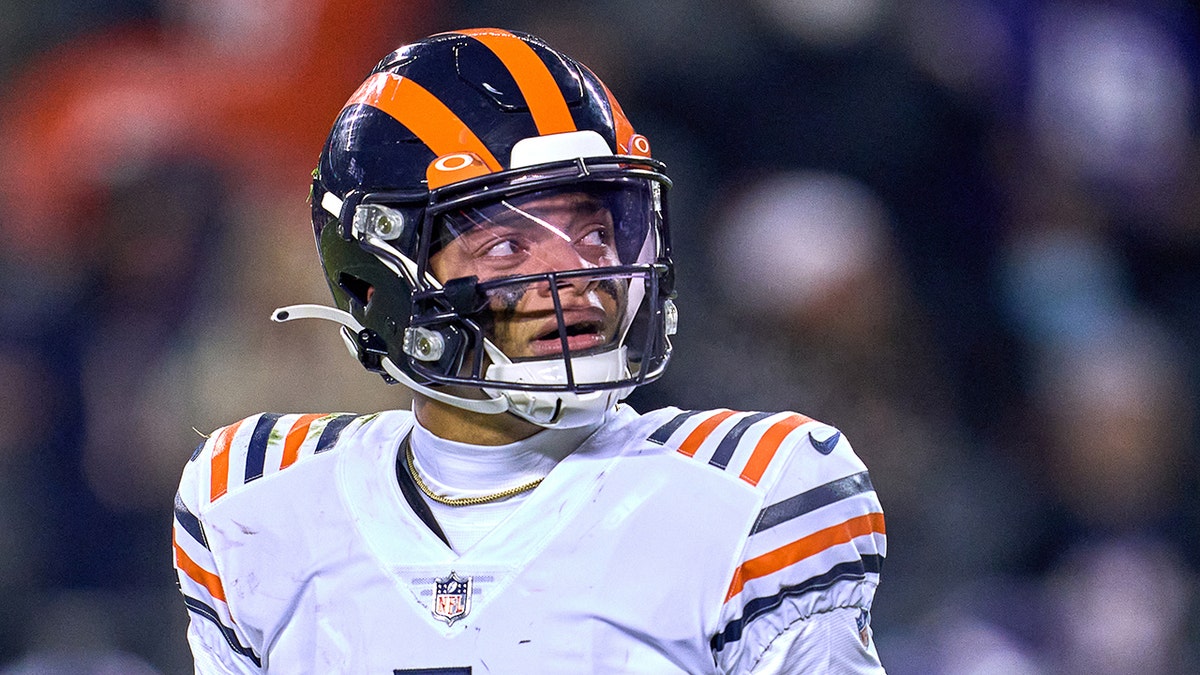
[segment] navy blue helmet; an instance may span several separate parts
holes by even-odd
[[[333,125],[313,176],[312,217],[321,260],[337,309],[305,305],[277,309],[276,320],[318,316],[342,323],[344,340],[364,366],[429,397],[475,412],[515,414],[543,426],[577,426],[594,420],[639,385],[660,377],[669,359],[676,320],[667,219],[665,166],[651,157],[648,139],[636,133],[608,88],[583,65],[531,35],[497,29],[446,32],[400,47],[381,61],[344,106]]]

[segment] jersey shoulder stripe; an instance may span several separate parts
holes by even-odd
[[[240,420],[232,425],[222,428],[216,435],[211,458],[209,502],[215,501],[226,494],[228,489],[230,453],[233,446],[233,440],[246,420]]]
[[[720,440],[709,462],[713,466],[723,469],[728,467],[729,462],[747,430],[752,426],[774,414],[769,412],[760,412],[742,416],[736,423]]]
[[[212,623],[219,631],[234,652],[248,659],[257,667],[262,668],[261,659],[252,648],[242,644],[234,630],[223,623],[218,612],[212,607],[200,600],[184,594],[183,599],[187,610],[202,617]]]
[[[820,530],[743,562],[735,573],[726,596],[727,600],[739,594],[748,582],[783,570],[841,545],[853,543],[857,538],[875,535],[886,536],[883,514],[879,512],[871,512],[850,518],[842,522]],[[865,554],[860,552],[858,558]]]
[[[321,419],[324,415],[318,413],[302,415],[292,424],[285,437],[283,450],[280,463],[281,470],[290,466],[298,459],[300,447],[308,436],[310,428],[314,421]]]
[[[254,649],[243,643],[227,603],[227,596],[221,579],[217,573],[206,569],[205,565],[216,568],[206,544],[204,549],[195,549],[192,541],[179,539],[179,527],[174,530],[172,540],[175,568],[178,572],[177,583],[188,611],[207,620],[217,629],[233,651],[261,667],[261,661]],[[187,552],[191,546],[196,556],[204,560],[203,564]]]
[[[798,584],[783,587],[774,595],[756,598],[746,603],[741,616],[729,622],[723,630],[711,638],[711,648],[718,653],[728,644],[740,640],[747,624],[755,619],[780,607],[786,599],[829,588],[838,582],[859,580],[871,575],[877,575],[881,572],[883,557],[876,555],[865,555],[856,560],[837,564],[824,573],[810,578]]]
[[[243,484],[262,477],[264,470],[267,446],[271,439],[271,435],[276,424],[282,415],[275,413],[265,413],[260,415],[255,425],[247,448]]]
[[[681,412],[650,434],[647,440],[674,449],[680,454],[705,461],[713,467],[733,473],[750,485],[757,486],[793,431],[802,425],[813,420],[805,416],[790,412],[742,412],[725,409],[710,410],[693,410]]]
[[[197,516],[188,508],[183,499],[181,494],[177,491],[175,495],[174,508],[174,515],[176,523],[181,527],[198,543],[206,549],[210,549],[207,537],[204,531],[202,524]]]
[[[863,471],[843,478],[837,479],[771,505],[763,509],[751,533],[753,535],[814,511],[824,506],[858,495],[874,491],[868,472]]]
[[[648,440],[660,445],[665,445],[667,442],[679,428],[691,418],[707,411],[695,410],[684,411],[676,415],[669,421],[658,428],[648,437]]]
[[[226,596],[221,579],[216,573],[206,570],[188,554],[183,545],[179,542],[178,538],[173,536],[174,561],[176,568],[194,582],[205,589],[211,597],[222,602],[226,602]]]
[[[345,430],[356,422],[361,424],[371,419],[374,415],[361,416],[349,413],[317,414],[295,414],[261,413],[220,429],[210,440],[208,502],[213,503],[226,495],[268,475],[284,470],[306,457],[323,453],[335,447]]]

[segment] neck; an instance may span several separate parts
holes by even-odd
[[[543,429],[510,413],[487,414],[464,410],[419,394],[414,395],[414,412],[421,426],[442,439],[475,445],[504,445],[526,439]]]

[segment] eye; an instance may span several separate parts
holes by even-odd
[[[604,246],[608,245],[607,229],[601,226],[597,226],[584,234],[577,242],[577,245],[588,246]]]
[[[515,255],[519,252],[519,247],[517,242],[512,239],[507,239],[494,242],[489,245],[485,246],[482,252],[482,256],[487,257],[503,257]]]

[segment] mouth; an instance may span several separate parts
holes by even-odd
[[[605,333],[605,321],[596,317],[579,317],[575,319],[566,318],[566,345],[572,355],[608,345],[609,339]],[[530,343],[530,349],[534,358],[560,354],[564,351],[557,321],[553,320],[544,325],[542,330]]]

